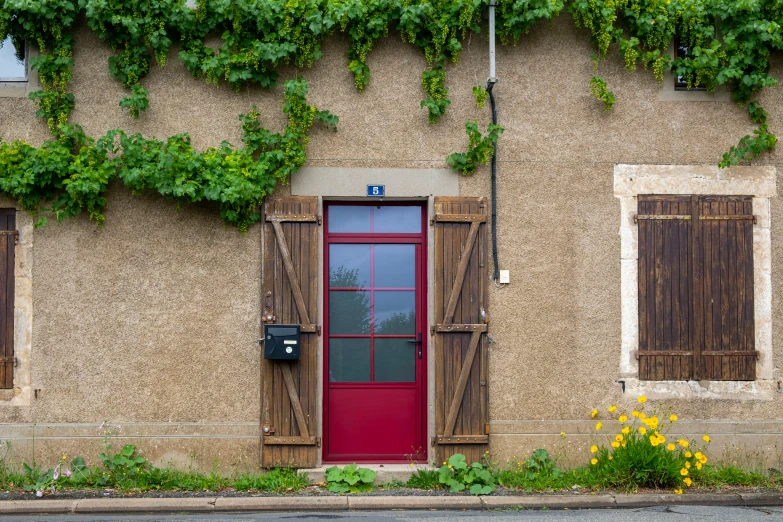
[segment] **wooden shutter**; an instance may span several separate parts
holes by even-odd
[[[702,279],[696,289],[700,310],[697,318],[703,335],[697,340],[700,356],[695,378],[713,380],[756,380],[756,359],[754,325],[753,231],[752,200],[751,196],[702,196],[699,201],[698,253]]]
[[[487,312],[487,266],[486,229],[487,211],[486,198],[464,198],[436,197],[434,221],[435,233],[435,338],[436,436],[434,441],[436,450],[436,462],[441,462],[456,453],[463,453],[469,462],[480,461],[488,444],[488,350],[485,339],[487,328],[482,316]]]
[[[15,209],[0,209],[0,344],[0,389],[13,389],[13,369],[15,365],[14,346],[14,312],[15,260],[15,247],[17,235],[15,220],[16,213]]]
[[[757,353],[754,348],[753,271],[753,235],[752,196],[640,196],[638,200],[639,288],[639,378],[643,380],[755,380]]]
[[[691,222],[691,196],[640,196],[638,202],[639,216],[655,218],[638,220],[639,255],[638,263],[639,325],[639,378],[643,380],[688,380],[692,373],[692,364],[690,304],[691,296],[690,292]]]
[[[263,323],[299,324],[301,328],[300,361],[282,361],[262,360],[262,466],[267,467],[312,467],[316,466],[318,439],[316,435],[317,403],[317,338],[316,315],[318,268],[318,247],[317,234],[319,219],[317,215],[317,197],[291,197],[268,202],[265,206],[264,242],[264,308]]]

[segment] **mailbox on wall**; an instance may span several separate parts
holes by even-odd
[[[264,328],[264,358],[272,360],[298,360],[300,357],[300,325],[287,325],[267,324]]]

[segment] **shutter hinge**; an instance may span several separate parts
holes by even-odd
[[[490,434],[490,423],[486,422],[488,423],[485,423],[485,434]]]
[[[434,226],[435,222],[435,219],[433,218],[432,217],[429,221],[430,226]]]
[[[13,236],[14,238],[14,244],[17,245],[18,243],[19,234],[18,230],[0,230],[0,236]]]
[[[316,332],[318,336],[321,336],[321,325],[317,325],[316,328]]]
[[[434,447],[437,445],[437,437],[433,436],[431,439],[431,446]]]
[[[323,216],[319,215],[317,217],[317,223],[320,227],[322,224],[322,217]]]
[[[321,437],[317,437],[316,440],[316,446],[320,448],[321,446]]]
[[[430,326],[430,332],[431,336],[434,336],[436,331],[436,329],[435,325],[431,325],[433,326]]]
[[[270,426],[263,426],[263,435],[265,436],[269,436],[273,435],[276,431],[274,427]]]

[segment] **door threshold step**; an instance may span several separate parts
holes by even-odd
[[[376,472],[375,485],[396,481],[407,482],[415,470],[424,469],[433,469],[429,464],[423,463],[417,463],[413,465],[407,464],[368,464],[358,463],[359,467],[368,468]],[[325,470],[335,465],[342,467],[347,464],[329,464],[318,467],[298,470],[301,473],[307,473],[309,479],[313,482],[325,482]]]

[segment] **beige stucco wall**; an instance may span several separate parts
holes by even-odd
[[[576,30],[567,15],[535,28],[518,45],[498,48],[498,115],[506,130],[499,147],[498,242],[501,268],[511,270],[511,285],[490,289],[491,306],[490,405],[492,451],[501,462],[541,446],[561,446],[560,431],[568,432],[569,455],[581,460],[592,407],[629,406],[635,398],[623,394],[617,380],[620,360],[620,204],[613,192],[613,164],[715,164],[728,148],[753,129],[745,111],[728,102],[661,102],[655,80],[643,70],[628,76],[619,57],[600,64],[600,71],[619,100],[610,114],[589,93],[593,51],[586,32]],[[254,466],[258,463],[259,364],[260,226],[243,236],[223,226],[214,207],[176,208],[157,196],[136,197],[119,185],[110,190],[105,226],[101,231],[83,217],[34,231],[32,385],[40,394],[21,407],[0,403],[0,439],[8,438],[20,456],[35,451],[39,460],[61,453],[95,455],[105,432],[97,428],[105,419],[114,434],[136,443],[153,459],[210,468],[216,457],[222,467]],[[313,128],[308,167],[331,167],[443,169],[446,155],[465,148],[464,121],[477,118],[486,123],[490,109],[476,110],[470,87],[485,82],[488,68],[485,36],[471,36],[457,65],[449,66],[450,110],[437,126],[429,126],[421,108],[420,73],[426,65],[422,55],[392,34],[369,55],[372,81],[364,93],[357,93],[345,61],[346,40],[334,36],[323,47],[324,56],[309,70],[283,70],[281,80],[301,73],[310,83],[310,102],[340,116],[339,132]],[[72,89],[77,103],[71,118],[95,136],[115,127],[159,137],[189,131],[197,148],[240,141],[239,114],[258,104],[264,124],[277,131],[285,124],[280,108],[281,90],[243,89],[239,94],[194,80],[177,61],[175,48],[165,69],[154,67],[142,84],[150,91],[150,109],[136,122],[119,110],[118,101],[126,93],[108,72],[109,49],[87,30],[78,33]],[[714,456],[739,446],[750,460],[762,452],[775,464],[783,453],[775,444],[783,432],[783,393],[768,400],[671,400],[689,434],[714,433]],[[0,137],[39,143],[49,135],[44,123],[35,120],[33,103],[19,98],[0,98]],[[772,198],[774,367],[782,365],[783,217],[782,201]],[[461,196],[489,195],[489,170],[481,167],[475,176],[458,180]],[[773,129],[780,129],[783,116],[782,90],[773,87],[761,96]],[[781,153],[762,156],[758,164],[777,165]],[[783,64],[776,55],[772,75],[783,76]]]

